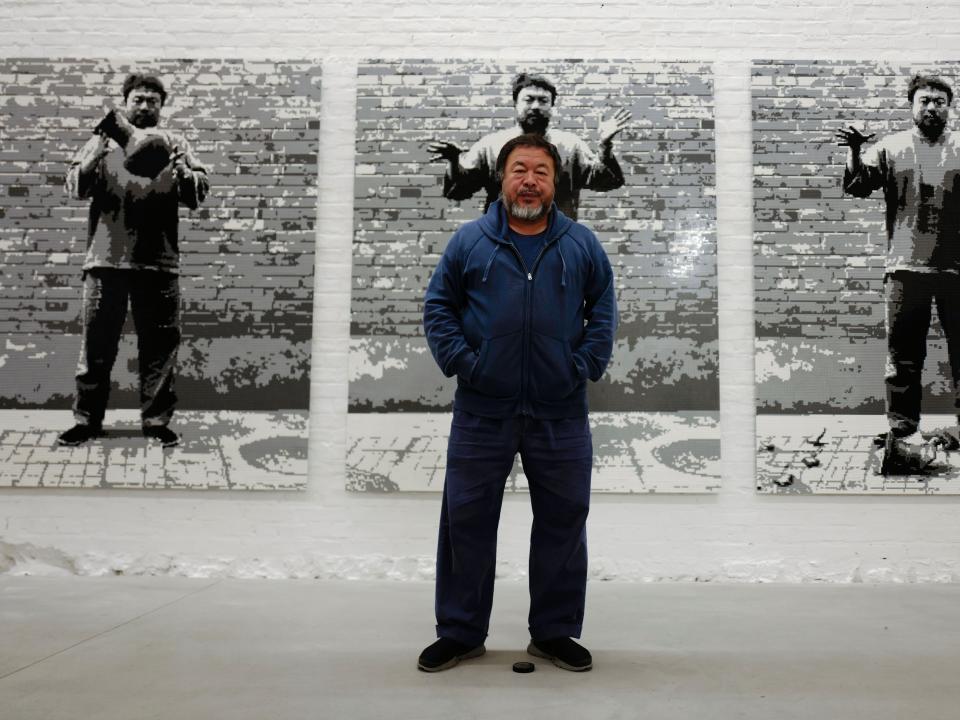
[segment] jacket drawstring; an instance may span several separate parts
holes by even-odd
[[[561,287],[565,289],[566,283],[565,277],[566,275],[566,267],[565,260],[563,256],[562,251],[560,247],[559,240],[557,246],[557,250],[560,256],[561,261],[562,265],[561,274]]]
[[[486,282],[489,274],[490,269],[497,254],[500,248],[500,244],[497,243],[484,269],[481,282],[484,283]]]

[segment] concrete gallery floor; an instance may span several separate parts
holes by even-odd
[[[59,719],[282,719],[531,718],[535,717],[681,719],[719,718],[956,720],[960,715],[960,585],[744,585],[591,583],[584,640],[594,653],[594,671],[577,675],[525,655],[527,590],[519,582],[498,584],[487,654],[439,674],[416,671],[416,655],[432,638],[432,585],[423,583],[323,581],[199,580],[170,577],[33,577],[0,575],[0,716],[6,720]],[[536,672],[526,675],[510,672],[513,661],[536,660]]]

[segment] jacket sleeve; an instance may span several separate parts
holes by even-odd
[[[67,171],[65,186],[65,191],[69,198],[76,200],[89,198],[100,171],[102,158],[96,158],[100,142],[98,136],[92,136],[75,155]],[[81,168],[88,168],[85,173]]]
[[[599,380],[606,368],[611,356],[618,318],[613,272],[608,258],[599,241],[593,236],[589,245],[592,259],[592,267],[585,294],[584,318],[586,323],[580,344],[572,352],[578,374],[582,379]]]
[[[576,188],[602,192],[618,189],[624,185],[625,179],[623,172],[611,149],[607,149],[598,154],[592,151],[585,141],[578,139],[575,147],[574,164],[574,183]]]
[[[884,186],[888,168],[887,153],[879,143],[862,153],[858,173],[851,173],[848,167],[844,167],[843,189],[845,194],[863,198],[869,197],[872,192]]]
[[[207,174],[207,169],[194,155],[186,139],[178,137],[175,142],[184,153],[188,171],[186,175],[178,179],[178,192],[180,204],[192,209],[197,209],[204,200],[209,192],[210,186]]]
[[[435,360],[445,376],[450,377],[456,374],[468,381],[477,360],[477,353],[468,345],[463,331],[461,313],[467,299],[462,280],[461,242],[458,232],[451,239],[431,277],[424,301],[423,324],[428,345]]]
[[[445,198],[458,201],[468,199],[485,186],[494,171],[487,157],[485,138],[481,138],[477,143],[459,157],[454,167],[448,166],[444,176],[443,193]]]

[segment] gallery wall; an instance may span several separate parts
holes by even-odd
[[[611,496],[595,498],[588,527],[593,580],[641,581],[648,580],[894,582],[960,580],[959,499],[946,497],[768,497],[755,494],[752,221],[751,59],[759,58],[878,58],[906,62],[956,58],[960,28],[952,2],[811,3],[686,1],[545,3],[533,9],[509,3],[286,2],[273,7],[215,0],[199,5],[86,2],[62,6],[7,1],[4,12],[17,20],[0,28],[0,55],[8,57],[181,57],[318,58],[323,65],[310,430],[310,471],[307,492],[295,496],[231,497],[207,493],[141,493],[11,490],[0,493],[0,568],[15,572],[154,573],[251,576],[431,579],[440,496],[378,497],[344,490],[356,113],[356,64],[370,57],[509,58],[534,62],[549,58],[609,57],[710,62],[715,74],[720,397],[723,460],[721,490],[712,496]],[[526,496],[508,497],[501,522],[500,576],[524,576],[530,515]]]

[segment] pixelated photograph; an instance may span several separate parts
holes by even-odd
[[[356,156],[347,469],[347,489],[363,492],[442,491],[456,377],[445,377],[429,350],[423,328],[424,292],[451,237],[463,224],[479,218],[501,193],[495,163],[503,145],[523,132],[542,136],[557,148],[559,162],[553,200],[564,215],[587,226],[598,237],[612,267],[619,320],[611,359],[600,381],[587,383],[594,456],[592,491],[622,493],[697,493],[717,491],[720,481],[720,454],[716,264],[714,104],[711,66],[704,63],[577,59],[535,62],[404,59],[363,61],[358,67]],[[526,482],[518,459],[506,489],[525,490]]]
[[[0,295],[4,341],[0,356],[0,487],[297,490],[306,486],[308,416],[321,69],[318,61],[199,59],[116,61],[105,59],[22,58],[0,60]]]
[[[960,302],[960,147],[954,96],[960,62],[916,64],[819,60],[815,61],[756,61],[753,65],[754,228],[757,437],[757,491],[778,494],[960,494],[960,326],[954,326]]]

